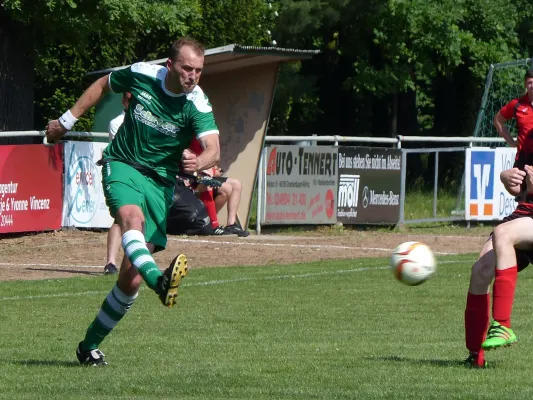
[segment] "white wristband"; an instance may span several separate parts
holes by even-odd
[[[59,121],[64,128],[68,130],[71,130],[76,122],[79,120],[73,116],[70,110],[67,110],[59,119]]]

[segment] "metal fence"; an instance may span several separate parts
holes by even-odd
[[[337,135],[317,136],[265,136],[265,143],[270,144],[276,143],[293,144],[300,144],[304,142],[308,145],[327,144],[337,146],[341,143],[350,145],[361,144],[375,146],[388,145],[402,150],[402,162],[399,224],[407,224],[428,222],[457,221],[464,220],[464,215],[459,211],[448,217],[437,217],[439,160],[442,153],[463,152],[468,148],[481,144],[500,144],[505,141],[501,138],[454,137],[397,136],[393,138],[351,137]],[[427,218],[411,219],[406,218],[405,211],[407,167],[407,154],[435,154],[435,165],[433,189],[433,215]],[[259,165],[257,181],[257,221],[256,226],[257,234],[261,232],[261,220],[266,194],[266,152],[262,151]],[[108,132],[68,132],[64,139],[73,140],[108,141]],[[48,145],[44,131],[15,131],[13,132],[0,132],[0,137],[43,137],[43,144]],[[453,144],[453,147],[412,148],[402,148],[403,143],[426,143]],[[457,199],[458,207],[464,191],[464,175]]]

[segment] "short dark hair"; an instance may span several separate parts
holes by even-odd
[[[205,49],[204,45],[192,38],[187,36],[178,39],[171,45],[169,54],[169,58],[174,61],[178,56],[182,47],[187,46],[191,47],[198,55],[204,55]]]
[[[527,70],[525,74],[524,80],[527,80],[529,78],[533,78],[533,68],[531,68]]]

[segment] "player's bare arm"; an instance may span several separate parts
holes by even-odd
[[[219,134],[211,134],[201,137],[199,140],[204,150],[201,154],[197,156],[192,152],[185,150],[182,156],[182,164],[185,173],[194,173],[214,166],[220,161],[220,153]]]
[[[88,110],[97,104],[103,96],[109,89],[108,83],[109,75],[105,75],[97,80],[82,94],[73,107],[64,114],[57,120],[50,121],[46,127],[46,134],[48,142],[53,142],[58,140],[65,135],[67,131],[71,130],[76,121]]]
[[[527,173],[517,168],[512,168],[501,172],[500,179],[506,189],[511,195],[516,196],[520,194],[521,190],[521,185]]]
[[[498,112],[495,117],[493,122],[496,130],[497,130],[498,134],[503,138],[510,147],[516,147],[517,145],[517,141],[512,137],[507,128],[506,123],[508,120],[502,116],[500,112]]]
[[[199,138],[200,142],[204,150],[198,157],[198,170],[201,170],[214,167],[220,160],[220,151],[219,134],[212,134]]]

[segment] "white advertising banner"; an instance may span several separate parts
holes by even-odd
[[[105,203],[101,179],[101,167],[96,165],[96,161],[100,160],[107,143],[89,142],[67,142],[64,146],[64,166],[65,170],[64,181],[64,195],[62,221],[63,226],[102,228],[108,228],[112,225],[113,220]]]
[[[517,205],[515,198],[508,193],[500,180],[500,173],[513,167],[516,154],[516,149],[507,147],[493,149],[480,147],[476,148],[467,149],[466,153],[465,168],[465,220],[501,220],[514,211]]]

